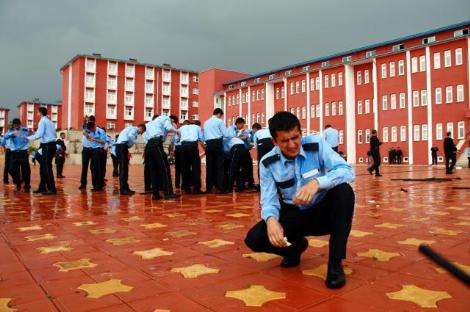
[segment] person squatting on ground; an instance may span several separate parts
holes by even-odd
[[[29,146],[29,141],[27,137],[29,133],[28,129],[21,127],[21,121],[16,117],[12,122],[12,126],[6,134],[4,138],[10,142],[10,162],[9,160],[10,169],[17,191],[21,191],[21,185],[24,184],[24,191],[28,193],[30,192],[30,179],[31,173],[28,150]]]

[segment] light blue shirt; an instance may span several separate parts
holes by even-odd
[[[267,220],[270,216],[279,219],[280,213],[280,199],[278,196],[278,189],[282,197],[283,201],[288,204],[293,204],[293,199],[298,190],[313,179],[317,180],[319,184],[319,190],[309,204],[298,206],[302,210],[312,208],[323,198],[328,190],[342,183],[349,183],[354,180],[355,174],[353,169],[339,154],[332,150],[326,141],[317,135],[312,135],[302,138],[302,145],[298,156],[292,160],[286,159],[283,155],[278,146],[276,146],[262,158],[260,169],[261,203],[261,215],[262,219]]]
[[[49,120],[49,118],[45,116],[42,116],[38,124],[38,128],[36,132],[32,135],[28,136],[28,140],[33,141],[39,139],[41,144],[42,143],[46,143],[55,142],[57,138],[55,126],[53,122]]]
[[[125,128],[125,129],[121,131],[117,139],[116,144],[119,144],[126,143],[129,148],[136,144],[137,143],[138,133],[138,128],[136,127],[130,126]]]
[[[6,149],[12,150],[11,149],[13,145],[13,143],[11,139],[8,139],[4,136],[3,136],[1,141],[1,145]],[[11,128],[4,134],[6,135],[11,129]]]
[[[231,138],[225,138],[223,141],[224,154],[225,153],[230,153],[231,149],[234,145],[244,145],[244,141],[237,137],[233,137]]]
[[[228,132],[222,119],[215,117],[217,116],[213,116],[207,120],[204,124],[204,138],[207,142],[207,140],[219,139],[224,137],[228,137],[233,136],[228,133]]]
[[[177,146],[181,146],[181,142],[180,138],[178,134],[176,134],[171,138],[171,142],[175,147]]]
[[[7,143],[8,148],[12,151],[27,150],[29,147],[29,141],[26,137],[27,137],[29,133],[27,129],[25,128],[21,128],[17,129],[9,129],[7,133],[5,135],[5,139]],[[20,132],[23,136],[17,135],[16,132]]]
[[[173,126],[172,121],[169,116],[163,115],[162,115],[151,121],[146,124],[146,132],[148,132],[148,139],[160,137],[162,138],[166,136],[168,132],[172,131],[176,132],[178,130]]]
[[[94,139],[105,141],[106,141],[106,134],[104,130],[98,127],[97,126],[95,132],[88,131],[88,135]],[[105,144],[106,143],[99,143],[94,141],[90,141],[86,140],[89,142],[90,148],[94,149],[97,148],[103,148]]]
[[[470,157],[470,147],[467,147],[467,157]]]
[[[147,144],[149,139],[150,139],[148,132],[149,131],[145,131],[142,135],[142,140],[144,144]]]
[[[327,127],[323,132],[323,136],[326,142],[333,148],[338,146],[339,144],[339,131],[331,127]]]
[[[272,138],[270,131],[266,128],[267,129],[261,129],[257,131],[253,134],[253,143],[255,148],[257,149],[257,145],[259,140],[265,139],[268,138]]]
[[[112,155],[117,156],[116,153],[116,141],[114,139],[110,139],[110,143],[109,143],[111,147],[111,153]]]
[[[197,125],[183,125],[179,130],[180,141],[183,142],[196,142],[198,141],[203,142],[204,140],[203,134],[201,128]]]

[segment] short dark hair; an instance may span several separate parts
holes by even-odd
[[[159,114],[155,114],[152,118],[152,120],[153,120],[159,117]]]
[[[143,123],[142,123],[138,125],[139,128],[143,128],[144,132],[146,131],[146,125]]]
[[[93,129],[95,126],[95,122],[91,121],[89,121],[86,126],[86,129],[89,130]]]
[[[220,108],[216,108],[215,110],[214,108],[213,115],[219,115],[219,114],[223,115],[224,113],[222,109]]]
[[[174,123],[178,123],[178,117],[175,115],[170,115],[169,117]]]
[[[447,136],[451,136],[451,132],[449,132],[451,131],[447,132]]]
[[[301,131],[300,123],[297,117],[293,113],[282,111],[277,113],[268,120],[270,133],[273,138],[276,138],[276,131],[288,131],[296,128]]]
[[[244,118],[240,117],[238,117],[235,122],[235,124],[244,123],[245,123],[245,122]]]
[[[12,124],[15,125],[21,125],[21,122],[19,118],[15,118],[12,120]]]
[[[262,128],[260,124],[259,123],[255,123],[252,125],[252,129],[255,129],[260,130]]]
[[[47,112],[48,112],[46,107],[39,107],[38,110],[41,114],[43,116],[47,116]]]
[[[58,135],[63,135],[61,134],[66,135],[64,134],[66,133],[62,132]]]
[[[90,115],[88,118],[88,122],[89,121],[95,122],[96,120],[95,116],[94,115]]]
[[[201,124],[202,123],[198,120],[194,120],[194,122],[193,120],[194,124],[200,126]]]
[[[327,128],[333,127],[329,124],[328,124],[324,127]]]
[[[185,120],[183,123],[183,125],[190,125],[191,123],[190,124],[189,120]]]

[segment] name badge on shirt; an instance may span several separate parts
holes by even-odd
[[[306,179],[310,178],[318,174],[318,169],[314,169],[312,170],[311,170],[302,174],[302,176],[305,180]]]

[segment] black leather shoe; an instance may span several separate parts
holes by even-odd
[[[155,195],[154,193],[152,196],[152,200],[161,200],[162,198],[159,194]]]
[[[57,191],[55,190],[49,190],[44,192],[43,191],[42,195],[56,195],[57,193]]]
[[[16,187],[16,191],[21,191],[21,185],[17,185]]]
[[[376,174],[375,176],[379,177],[383,175],[380,174]]]
[[[193,194],[198,195],[203,194],[205,193],[200,190],[195,190],[194,189]]]
[[[30,193],[30,187],[25,187],[24,190],[26,193]]]
[[[219,194],[225,194],[232,193],[228,190],[218,190],[214,193]]]
[[[36,194],[40,194],[46,192],[46,190],[44,189],[39,189],[41,188],[34,190],[33,193]]]
[[[301,254],[308,248],[308,243],[307,239],[304,238],[300,246],[300,250],[296,253],[292,255],[283,258],[280,265],[283,268],[297,267],[300,263],[301,258]]]
[[[81,190],[85,190],[86,189],[86,185],[81,184],[78,189]]]
[[[330,260],[328,264],[328,268],[327,275],[325,282],[326,286],[331,289],[337,289],[342,287],[345,285],[346,281],[345,275],[341,261],[342,260]]]
[[[371,176],[373,173],[373,172],[369,167],[367,170]]]
[[[92,188],[91,191],[94,192],[99,192],[104,190],[102,187],[100,188]]]
[[[167,194],[169,195],[165,195],[164,198],[166,200],[176,199],[180,197],[180,195],[178,194]]]
[[[135,192],[128,190],[122,190],[121,192],[120,190],[120,195],[134,195]]]

